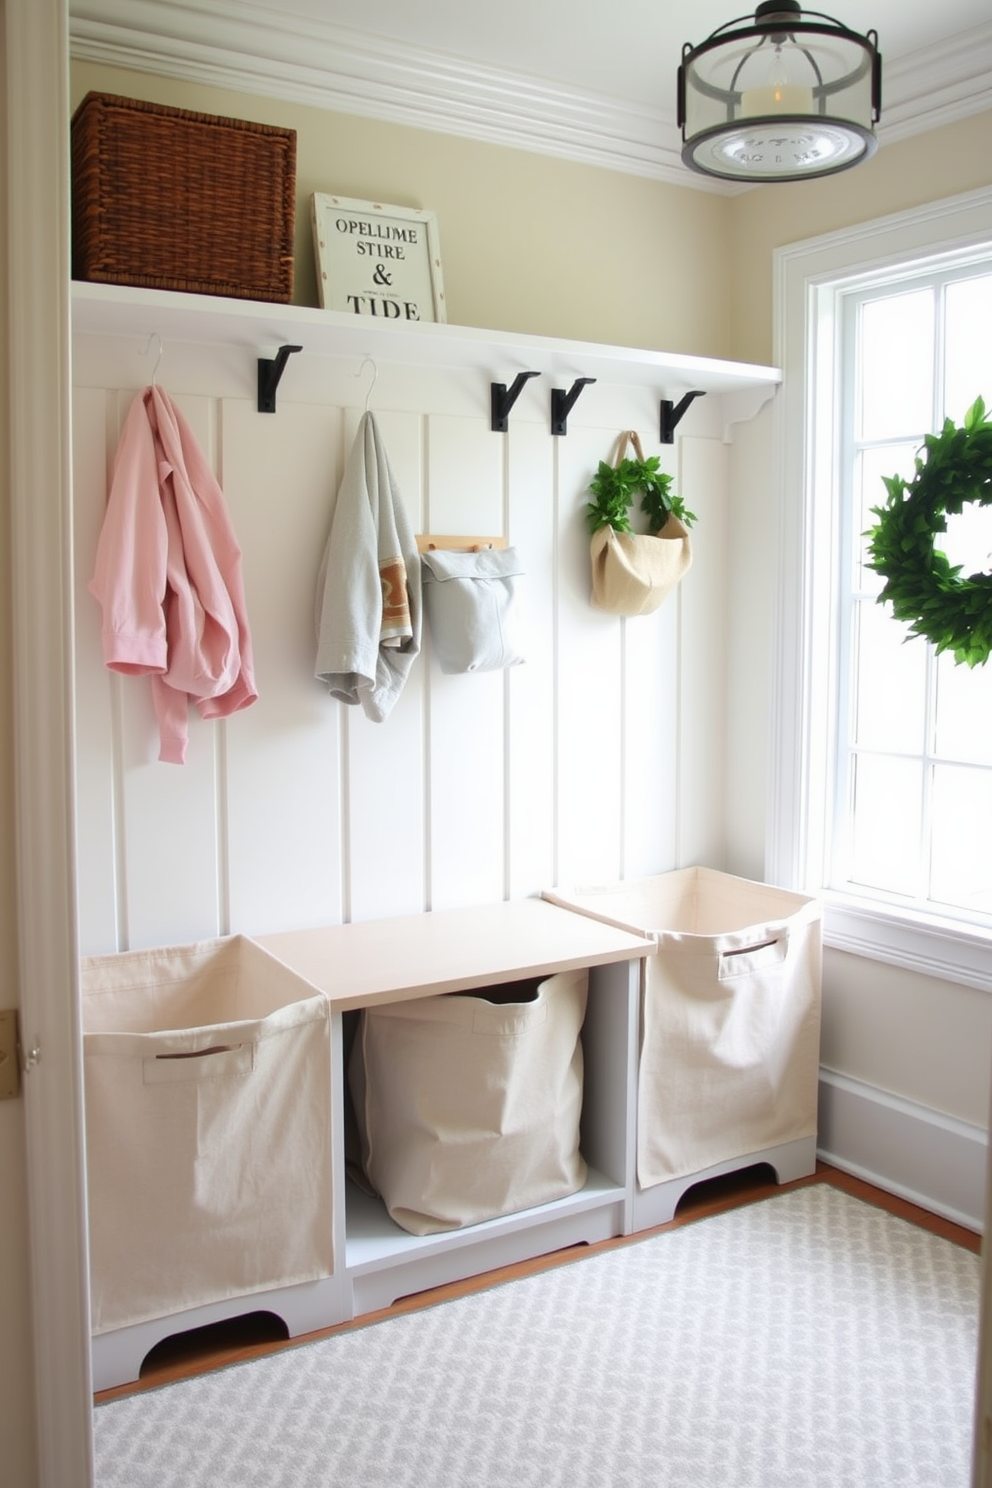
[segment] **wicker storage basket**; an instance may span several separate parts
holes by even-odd
[[[292,130],[168,107],[93,91],[82,100],[72,119],[73,276],[80,279],[248,299],[289,302],[293,291],[296,137]]]

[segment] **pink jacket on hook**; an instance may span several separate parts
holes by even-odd
[[[182,414],[163,390],[153,384],[135,398],[128,413],[115,457],[110,493],[89,588],[102,606],[102,646],[106,667],[125,674],[151,676],[162,762],[184,763],[188,735],[188,702],[192,698],[204,719],[226,716],[256,700],[251,641],[244,597],[241,556],[220,487]]]

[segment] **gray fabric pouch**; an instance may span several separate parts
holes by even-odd
[[[473,551],[430,550],[422,554],[423,602],[434,650],[443,673],[449,674],[500,669],[519,664],[524,660],[520,645],[521,622],[519,585],[522,574],[518,553],[513,547],[500,550],[489,548]]]

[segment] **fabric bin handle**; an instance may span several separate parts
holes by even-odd
[[[164,1054],[143,1059],[143,1081],[144,1085],[188,1082],[219,1077],[241,1077],[251,1074],[255,1067],[256,1045],[253,1041],[233,1046],[221,1045],[187,1053]]]
[[[724,980],[761,971],[782,962],[787,958],[789,938],[787,929],[780,929],[773,934],[750,945],[721,951],[719,955],[719,979]]]

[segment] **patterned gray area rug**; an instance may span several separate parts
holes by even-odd
[[[95,1408],[97,1488],[670,1488],[968,1488],[979,1302],[979,1257],[822,1183],[792,1191],[491,1290]]]

